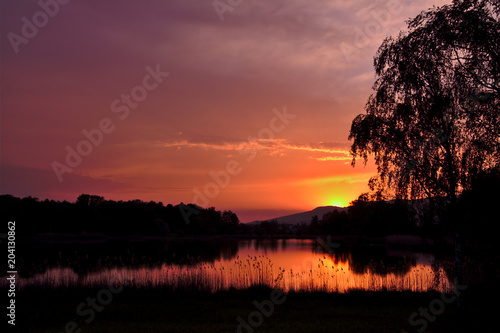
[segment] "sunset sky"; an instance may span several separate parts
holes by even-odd
[[[143,1],[11,1],[1,0],[1,193],[73,201],[82,193],[98,194],[113,200],[141,199],[175,204],[192,203],[235,211],[243,222],[269,218],[330,204],[344,206],[368,190],[367,181],[376,171],[374,165],[351,167],[348,136],[352,119],[363,111],[374,81],[373,58],[384,38],[405,28],[405,21],[430,7],[451,2],[434,0],[326,1],[297,0]]]

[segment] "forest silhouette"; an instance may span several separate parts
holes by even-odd
[[[301,236],[324,235],[366,237],[380,237],[388,235],[416,235],[428,238],[439,239],[450,234],[445,223],[446,219],[426,200],[374,200],[365,192],[345,210],[335,210],[322,216],[314,216],[310,222],[296,225],[280,223],[273,219],[253,224],[240,223],[237,215],[230,210],[220,211],[214,207],[204,208],[191,204],[165,205],[161,202],[135,200],[125,201],[106,200],[103,196],[84,194],[80,195],[75,202],[46,200],[30,197],[21,198],[10,195],[0,195],[0,209],[5,217],[10,220],[15,220],[19,238],[47,236],[62,238],[81,237],[91,237],[96,235],[115,236],[212,236],[216,235],[288,237]],[[458,198],[459,216],[467,237],[477,239],[491,239],[493,234],[487,229],[497,214],[496,204],[500,199],[500,171],[496,169],[476,176],[471,189],[462,193]]]

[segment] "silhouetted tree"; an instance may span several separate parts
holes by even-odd
[[[319,219],[317,215],[314,215],[311,219],[311,221],[309,225],[309,230],[308,230],[310,234],[316,234],[320,233],[320,230]]]
[[[345,235],[350,233],[350,228],[354,221],[350,221],[350,217],[347,211],[343,211],[335,210],[331,212],[324,214],[321,224],[322,224],[322,228],[325,234],[332,235]]]
[[[500,2],[492,0],[455,0],[453,4],[431,9],[408,22],[408,31],[401,32],[399,36],[387,38],[379,48],[374,61],[377,79],[373,87],[375,91],[370,97],[366,106],[366,114],[359,115],[353,121],[349,138],[354,140],[351,149],[354,164],[359,157],[366,162],[369,155],[373,154],[378,168],[378,176],[370,180],[370,186],[377,198],[394,197],[404,199],[430,198],[434,204],[442,208],[441,220],[454,235],[456,240],[456,272],[459,285],[461,281],[461,226],[456,216],[457,199],[462,191],[470,188],[473,176],[484,170],[489,170],[500,163],[500,119],[499,115],[500,73]]]
[[[256,234],[261,235],[271,236],[276,235],[280,232],[280,227],[277,220],[273,219],[274,220],[264,221],[259,223],[255,228],[255,230]]]
[[[463,220],[465,233],[475,241],[489,246],[494,245],[498,245],[498,236],[496,232],[491,232],[491,225],[493,221],[497,221],[499,216],[498,205],[500,202],[500,167],[480,174],[473,179],[471,189],[463,192],[459,200],[458,208],[459,212],[459,217]]]
[[[77,204],[78,204],[91,207],[92,206],[97,206],[103,202],[104,201],[104,197],[96,195],[82,194],[77,198]]]

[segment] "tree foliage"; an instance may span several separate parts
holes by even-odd
[[[353,166],[358,158],[367,161],[369,156],[373,155],[378,169],[378,176],[370,179],[370,186],[377,198],[418,199],[422,198],[445,199],[445,205],[454,205],[462,190],[470,189],[474,176],[483,171],[495,168],[500,163],[500,117],[499,113],[500,93],[500,5],[498,1],[488,0],[455,0],[453,4],[431,9],[408,21],[408,29],[397,36],[386,38],[375,56],[374,65],[377,78],[373,86],[374,92],[370,97],[365,107],[366,113],[357,116],[353,121],[349,137],[352,141]]]
[[[103,196],[83,194],[73,203],[65,201],[61,202],[47,199],[42,201],[32,197],[18,198],[11,195],[0,195],[0,208],[3,218],[17,222],[20,237],[47,235],[87,234],[102,234],[112,236],[163,235],[175,233],[182,234],[212,235],[219,234],[232,234],[245,232],[245,226],[240,223],[237,215],[229,210],[221,212],[212,207],[204,208],[191,204],[187,205],[198,213],[187,217],[181,213],[186,206],[182,204],[175,206],[169,204],[164,206],[162,202],[147,202],[139,200],[121,201],[105,200]]]

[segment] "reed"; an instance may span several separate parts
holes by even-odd
[[[79,275],[69,268],[54,268],[32,277],[19,279],[19,288],[34,286],[61,287],[65,288],[106,286],[111,282],[127,284],[127,287],[170,288],[174,290],[197,290],[214,292],[231,289],[244,289],[257,285],[265,286],[276,289],[313,292],[315,291],[344,293],[350,290],[381,291],[406,291],[423,292],[431,290],[449,292],[454,288],[448,280],[443,270],[420,264],[411,268],[409,272],[402,276],[393,274],[379,275],[369,270],[360,275],[350,269],[348,262],[318,255],[311,257],[306,261],[293,267],[282,267],[264,255],[247,256],[242,257],[238,256],[233,260],[225,260],[193,265],[163,265],[159,267],[144,266],[140,268],[108,268],[101,271],[83,275]]]

